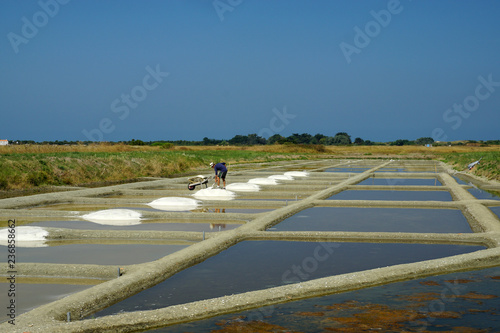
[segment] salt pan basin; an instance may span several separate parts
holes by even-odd
[[[198,199],[209,200],[232,200],[236,197],[236,193],[231,191],[218,188],[215,189],[211,188],[205,188],[207,189],[202,189],[195,193],[193,196]]]
[[[40,227],[20,226],[15,228],[15,232],[13,233],[15,236],[15,243],[16,247],[26,247],[30,248],[39,247],[46,247],[45,240],[49,234],[46,230]],[[13,228],[5,228],[0,230],[0,245],[8,246],[8,237],[10,233],[8,229],[12,230]]]
[[[141,213],[132,210],[124,209],[109,209],[107,210],[103,210],[83,215],[81,217],[86,220],[92,222],[100,224],[111,225],[136,225],[141,223]]]
[[[279,327],[281,332],[326,332],[331,331],[332,322],[341,319],[346,331],[357,332],[367,331],[365,322],[370,319],[374,320],[381,319],[376,323],[382,327],[375,332],[391,331],[410,332],[424,331],[429,332],[444,331],[448,332],[457,331],[457,326],[464,332],[483,332],[487,326],[489,332],[500,332],[500,324],[496,310],[500,293],[498,288],[494,289],[495,284],[499,284],[500,266],[478,271],[454,273],[415,280],[406,281],[297,301],[278,304],[265,308],[224,315],[189,323],[170,326],[150,331],[160,333],[197,332],[229,332],[237,324],[240,331],[251,330],[253,322],[258,320],[263,327]],[[436,308],[436,302],[440,308],[435,312],[417,312],[423,316],[418,320],[403,320],[415,315],[415,307],[426,310]],[[455,295],[445,301],[445,295]],[[383,320],[391,315],[394,320]]]
[[[291,180],[295,179],[293,177],[288,175],[289,176],[285,175],[272,175],[267,178],[278,180]]]
[[[247,183],[234,183],[227,186],[226,185],[226,189],[229,190],[237,192],[257,192],[261,189],[260,188],[257,184]]]
[[[278,185],[278,181],[277,183],[276,179],[268,178],[253,178],[248,181],[248,183],[252,184],[263,185]]]
[[[147,205],[151,207],[159,210],[170,211],[187,211],[196,209],[201,205],[200,201],[194,199],[181,197],[165,197],[163,198],[157,199],[147,204]]]
[[[483,246],[428,244],[368,243],[295,242],[282,241],[243,241],[196,265],[182,271],[154,286],[96,313],[96,317],[122,312],[158,309],[167,306],[278,286],[293,283],[381,267],[416,262],[483,250]],[[321,262],[312,256],[321,257]]]
[[[18,283],[16,286],[16,294],[15,305],[16,315],[19,315],[40,306],[62,298],[79,291],[84,290],[92,286],[93,285],[78,285],[39,283],[30,284],[26,283]],[[2,294],[0,301],[0,306],[5,309],[9,306],[10,300],[7,296],[7,291],[9,290],[10,284],[4,283],[0,283],[0,290],[5,290],[5,299]],[[11,319],[10,316],[5,315],[5,311],[0,317],[0,323]],[[8,281],[4,277],[2,280]]]
[[[289,172],[285,172],[284,174],[285,176],[296,177],[307,177],[309,176],[309,172],[303,171],[291,171]]]

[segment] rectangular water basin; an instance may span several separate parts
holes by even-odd
[[[192,212],[196,212],[217,213],[238,213],[253,214],[267,212],[275,210],[272,208],[264,208],[260,209],[252,208],[234,208],[232,207],[228,208],[224,208],[224,206],[219,206],[221,207],[213,207],[205,208],[201,210],[196,210]]]
[[[477,188],[470,188],[472,189],[468,189],[468,192],[478,199],[495,200],[500,200],[500,193],[496,192],[490,192]]]
[[[442,209],[421,209],[399,208],[361,208],[339,207],[315,207],[301,211],[269,229],[275,231],[342,231],[365,232],[404,232],[427,233],[468,233],[472,231],[466,219],[460,210]]]
[[[69,295],[86,289],[92,287],[92,285],[77,284],[76,280],[74,284],[50,284],[46,283],[42,284],[34,283],[19,283],[23,280],[17,277],[15,287],[15,297],[11,298],[7,297],[9,288],[10,287],[8,283],[0,283],[0,293],[2,293],[2,297],[0,299],[0,305],[2,309],[6,309],[1,313],[0,319],[0,323],[11,319],[6,314],[10,299],[15,299],[15,315],[18,316],[37,307],[65,297]],[[95,285],[96,284],[102,281],[94,281]]]
[[[225,315],[203,320],[156,329],[147,332],[163,333],[186,332],[196,333],[209,332],[345,332],[365,332],[367,327],[376,327],[379,332],[456,332],[460,327],[460,332],[500,332],[500,319],[498,313],[498,300],[500,296],[500,266],[482,270],[449,274],[380,286],[281,304]]]
[[[436,169],[433,167],[424,167],[412,168],[406,167],[404,168],[382,168],[375,171],[377,173],[391,172],[406,173],[436,173]]]
[[[361,182],[355,185],[376,185],[399,186],[441,186],[442,184],[435,178],[431,178],[427,179],[423,178],[375,178],[371,177],[373,178],[368,178]]]
[[[31,247],[16,247],[16,261],[27,263],[49,263],[74,264],[124,265],[137,264],[156,260],[189,246],[188,244],[178,245],[163,244],[161,245],[139,244],[77,244],[75,240],[73,244],[69,241],[61,245],[29,248]],[[7,246],[0,246],[0,251],[7,253]],[[46,244],[62,244],[59,242],[49,242]]]
[[[452,201],[451,194],[447,191],[405,191],[393,190],[395,191],[387,190],[345,190],[328,198],[327,200],[376,200],[399,201]]]
[[[498,207],[489,207],[490,210],[495,214],[496,214],[499,219],[500,219],[500,206]]]
[[[365,168],[360,168],[342,167],[335,167],[333,168],[329,168],[324,170],[324,172],[332,172],[351,173],[361,173],[369,170],[372,169],[367,167]]]
[[[122,312],[156,309],[172,305],[277,286],[362,270],[439,258],[481,250],[481,246],[418,244],[366,243],[342,243],[271,241],[243,241],[199,264],[180,272],[161,283],[97,313],[97,317]],[[313,258],[320,256],[321,262]]]
[[[148,230],[163,231],[169,231],[204,232],[219,231],[219,229],[230,230],[238,227],[244,222],[231,220],[216,221],[181,219],[163,220],[153,220],[145,219],[140,224],[128,225],[112,225],[102,224],[86,221],[45,221],[33,222],[25,225],[43,227],[64,228],[71,229],[94,230],[131,230],[144,231]]]

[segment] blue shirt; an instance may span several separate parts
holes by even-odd
[[[218,171],[226,172],[227,170],[227,169],[224,162],[220,163],[217,163],[214,167],[215,173],[217,176]]]

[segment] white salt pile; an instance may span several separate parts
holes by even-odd
[[[295,179],[291,176],[287,175],[271,175],[273,176],[269,176],[268,178],[278,180],[291,180]]]
[[[278,183],[275,179],[269,178],[253,178],[248,181],[248,183],[252,184],[263,185],[278,185]]]
[[[261,189],[260,188],[257,184],[245,183],[233,183],[226,186],[226,189],[233,191],[240,192],[257,192]]]
[[[285,176],[298,177],[305,177],[309,176],[309,172],[303,171],[291,171],[289,172],[285,172],[284,174]]]
[[[187,211],[196,209],[200,206],[201,202],[190,198],[178,197],[166,197],[158,199],[146,204],[153,208],[166,211]]]
[[[231,191],[218,188],[215,189],[211,188],[207,188],[205,189],[201,189],[193,195],[195,198],[205,200],[232,200],[236,197],[236,193],[235,193]]]
[[[13,242],[9,243],[8,240],[14,239],[16,247],[43,247],[48,246],[45,242],[46,237],[49,235],[49,232],[44,229],[40,227],[20,226],[15,228],[15,233],[10,232],[9,233],[9,228],[0,229],[0,245],[7,246]],[[9,238],[9,234],[15,235],[15,238]]]
[[[142,215],[138,212],[132,210],[124,209],[109,209],[107,210],[103,210],[83,215],[81,217],[86,220],[92,222],[105,225],[113,225],[117,226],[134,225],[140,224]]]

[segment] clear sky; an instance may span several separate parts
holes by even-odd
[[[174,140],[229,139],[236,135],[256,133],[265,137],[275,134],[286,136],[296,133],[334,135],[340,131],[370,141],[389,141],[430,137],[440,141],[500,139],[500,0],[375,0],[371,1],[331,0],[47,0],[34,1],[2,0],[0,4],[0,139],[117,141],[134,139],[149,140]]]

